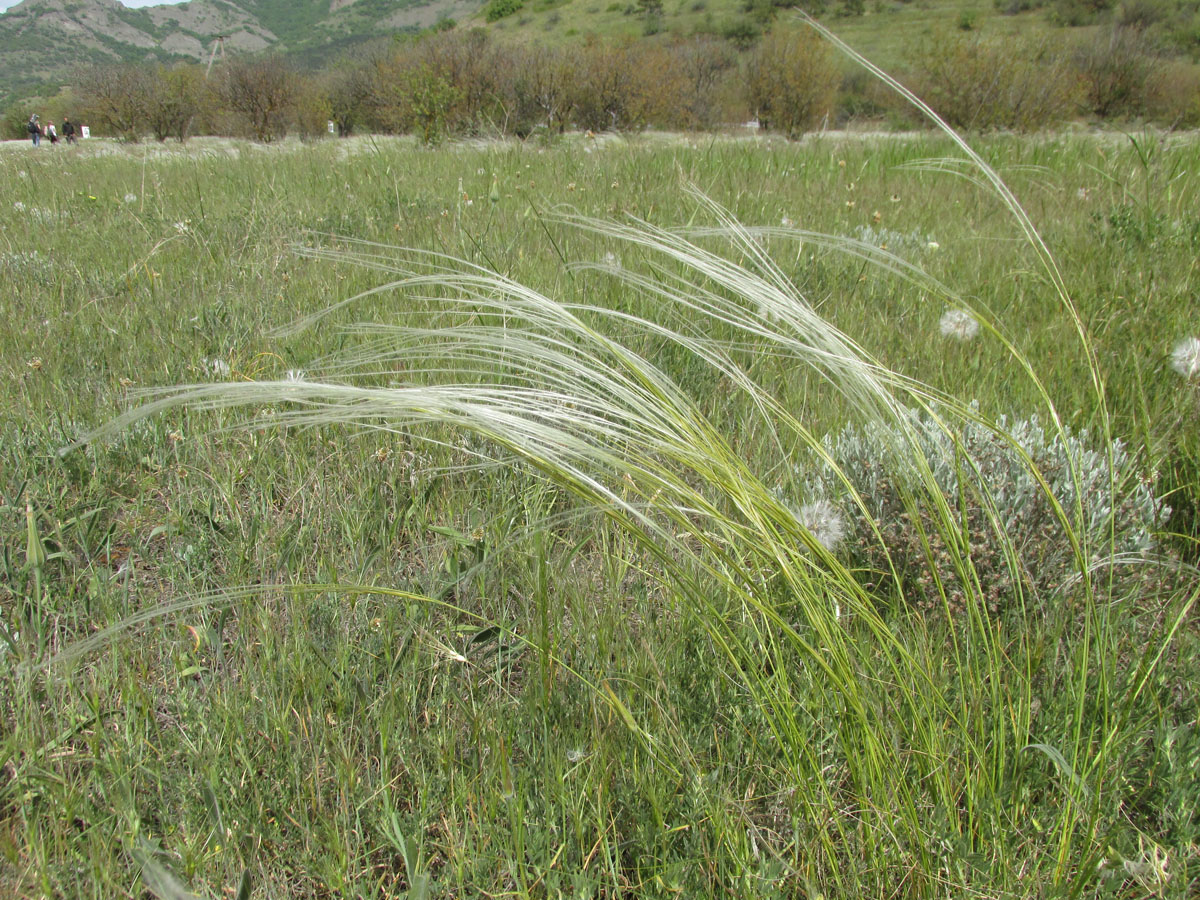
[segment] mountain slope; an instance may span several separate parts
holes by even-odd
[[[479,7],[481,0],[193,0],[184,4],[130,9],[116,0],[25,0],[0,16],[0,103],[25,93],[46,82],[62,82],[80,65],[124,61],[170,61],[207,59],[220,36],[226,52],[299,51],[311,59],[404,29],[411,31],[434,24],[442,17],[468,15]]]

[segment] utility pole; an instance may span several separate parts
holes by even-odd
[[[215,36],[215,40],[206,69],[205,78],[207,81],[212,68],[219,48],[223,63],[226,59],[224,48],[224,41],[228,36],[223,34]]]

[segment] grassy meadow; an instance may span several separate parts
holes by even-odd
[[[432,149],[389,137],[260,146],[207,138],[170,146],[0,147],[0,895],[19,897],[898,897],[1189,897],[1200,891],[1200,632],[1195,611],[1200,455],[1200,380],[1180,374],[1179,342],[1199,336],[1200,140],[1152,133],[984,138],[976,148],[1020,199],[1056,261],[1074,313],[1007,208],[947,139],[926,133],[883,137],[567,136],[557,142],[454,144]],[[963,488],[938,494],[931,463],[878,460],[896,518],[825,535],[804,510],[836,436],[875,420],[897,433],[895,459],[914,458],[906,408],[923,408],[951,433],[1036,417],[1053,441],[1070,435],[1093,450],[1093,468],[1126,452],[1137,475],[1099,479],[1114,509],[1136,481],[1163,501],[1148,549],[1117,553],[1119,525],[1068,500],[1029,538],[958,440],[949,463]],[[186,384],[194,390],[61,456],[59,451],[144,401]],[[849,468],[832,477],[840,517],[871,505]],[[1051,471],[1029,452],[1032,494],[1083,476]],[[996,544],[997,582],[971,552]],[[947,310],[967,310],[980,328],[946,326]]]

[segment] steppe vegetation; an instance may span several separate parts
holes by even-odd
[[[882,139],[568,136],[425,147],[417,138],[372,137],[267,146],[223,140],[6,150],[1,157],[0,378],[0,893],[18,896],[253,896],[1192,897],[1200,884],[1200,744],[1195,566],[1200,475],[1200,337],[1195,308],[1200,143],[1144,131],[1131,136],[988,137],[978,150],[1021,198],[1056,265],[950,140],[923,132]]]

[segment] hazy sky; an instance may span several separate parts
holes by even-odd
[[[141,7],[159,5],[172,5],[187,1],[187,0],[120,0],[126,7]],[[20,0],[0,0],[0,12],[5,11],[11,7],[16,5]]]

